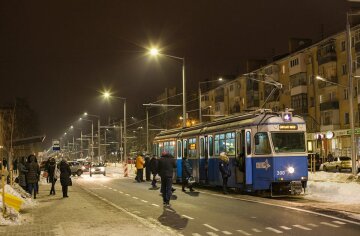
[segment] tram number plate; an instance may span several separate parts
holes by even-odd
[[[282,171],[277,171],[277,175],[285,175],[285,171],[284,170]]]

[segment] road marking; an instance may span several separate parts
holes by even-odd
[[[150,204],[156,207],[159,207],[159,205],[155,204]]]
[[[218,234],[211,232],[205,232],[209,235],[214,236],[218,236]]]
[[[108,187],[108,189],[113,189],[110,187]]]
[[[342,225],[343,225],[347,224],[341,221],[333,221],[334,223]]]
[[[255,232],[259,233],[263,231],[260,230],[255,228],[251,229]]]
[[[224,233],[226,235],[232,235],[232,233],[227,231],[222,231],[222,233]]]
[[[207,224],[203,224],[204,226],[215,231],[219,231],[219,229],[213,227]]]
[[[136,197],[131,197],[134,199],[139,199]]]
[[[192,236],[201,236],[201,234],[195,233],[193,233]]]
[[[114,189],[112,190],[115,192],[118,190]]]
[[[127,196],[131,196],[131,195],[126,193],[125,195]]]
[[[321,222],[319,223],[327,226],[333,227],[336,228],[341,226],[336,225],[326,222]]]
[[[191,217],[186,215],[182,215],[182,217],[192,220],[193,220],[195,219]]]
[[[293,225],[294,227],[305,230],[313,230],[311,229],[301,225]]]
[[[242,230],[237,230],[237,232],[241,233],[241,234],[249,236],[251,235],[253,235]]]
[[[149,201],[143,200],[141,200],[142,202],[147,203]]]
[[[293,229],[285,226],[281,226],[279,227],[285,230],[290,230]]]
[[[283,232],[278,230],[271,227],[266,227],[267,230],[280,234],[280,233],[284,233]]]
[[[318,225],[311,223],[307,224],[308,225],[314,227],[318,227]]]
[[[172,209],[165,208],[165,210],[171,212],[176,212],[172,210],[170,210]]]
[[[123,194],[122,190],[121,192],[120,190],[119,193]]]

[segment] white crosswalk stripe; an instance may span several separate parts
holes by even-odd
[[[222,233],[224,233],[226,235],[232,235],[232,233],[228,231],[222,231]]]
[[[333,221],[334,223],[342,225],[345,225],[347,223],[340,221]]]
[[[336,228],[340,227],[340,226],[326,222],[320,222],[321,224],[331,227]]]
[[[261,230],[254,228],[251,230],[257,233],[263,232]]]
[[[244,235],[249,236],[253,234],[248,233],[245,231],[242,230],[238,230],[236,231]]]
[[[283,233],[282,231],[275,229],[271,227],[266,227],[267,230],[280,234]]]
[[[219,231],[220,230],[207,224],[203,224],[204,226],[215,231]]]
[[[311,229],[301,225],[292,225],[295,227],[301,229],[310,231],[308,230],[313,230]]]
[[[279,227],[285,230],[290,230],[293,229],[286,226],[281,226]]]
[[[201,236],[201,234],[196,233],[192,233],[192,236]]]
[[[211,232],[206,232],[208,235],[213,236],[218,236],[218,234]]]
[[[318,227],[318,225],[312,223],[308,223],[310,224],[306,224],[312,227]]]

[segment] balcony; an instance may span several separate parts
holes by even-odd
[[[321,65],[332,61],[336,61],[337,59],[335,43],[335,39],[331,39],[319,47],[317,53],[317,57],[318,65]]]
[[[320,81],[319,79],[318,83],[318,87],[319,89],[324,88],[330,86],[338,86],[338,85],[330,83],[324,82],[326,81]],[[338,78],[336,76],[332,76],[330,77],[326,77],[326,80],[334,83],[338,83]]]
[[[292,97],[293,96],[300,94],[306,94],[307,92],[307,86],[305,85],[301,85],[291,88],[291,89],[290,93]]]
[[[320,111],[333,110],[338,110],[339,108],[339,101],[326,101],[328,102],[321,103],[320,106]]]

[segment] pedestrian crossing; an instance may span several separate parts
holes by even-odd
[[[193,236],[199,236],[208,235],[212,236],[227,235],[234,235],[232,234],[248,236],[256,235],[260,235],[261,233],[265,233],[267,236],[269,233],[276,234],[286,234],[286,232],[288,232],[292,230],[299,230],[310,231],[319,227],[339,228],[340,227],[346,225],[346,223],[341,221],[335,220],[336,221],[326,222],[319,222],[319,224],[309,223],[305,225],[299,225],[299,224],[288,226],[284,226],[284,225],[276,227],[265,227],[262,229],[257,228],[245,229],[239,229],[234,231],[236,232],[227,231],[223,231],[208,224],[204,224],[202,225],[206,227],[206,229],[211,230],[204,233],[200,233],[196,232],[191,234]]]

